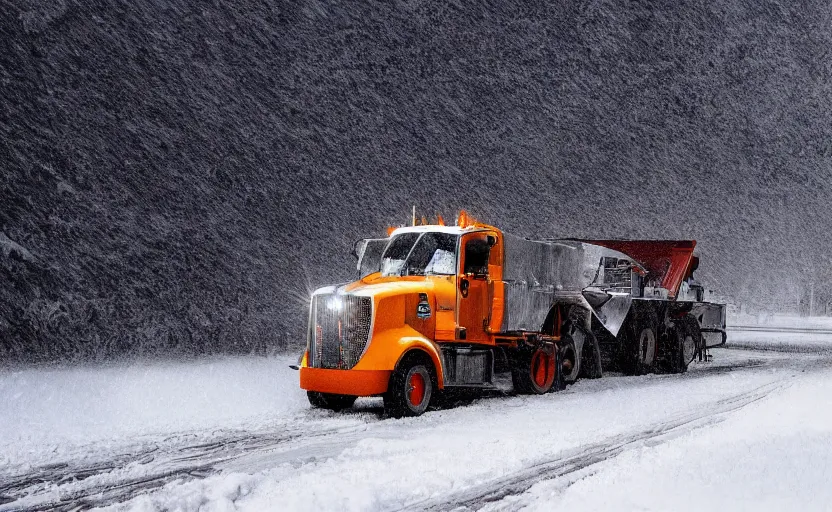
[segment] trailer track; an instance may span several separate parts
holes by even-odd
[[[782,389],[788,385],[785,381],[778,381],[715,402],[707,411],[682,415],[632,434],[621,435],[604,442],[568,451],[553,459],[541,461],[506,476],[488,481],[454,494],[437,499],[422,500],[411,503],[398,510],[411,511],[449,511],[478,510],[490,504],[496,504],[507,497],[520,495],[539,482],[563,477],[615,457],[626,450],[645,445],[654,446],[694,430],[723,421],[727,415],[762,399],[774,391]]]
[[[77,511],[123,502],[135,496],[159,488],[172,481],[184,481],[202,478],[218,472],[218,465],[258,452],[263,453],[278,449],[299,440],[312,441],[348,431],[361,431],[360,427],[350,429],[336,428],[304,432],[300,424],[278,433],[264,432],[252,434],[237,432],[220,433],[212,441],[190,444],[175,437],[169,445],[154,444],[134,453],[118,454],[105,461],[94,461],[87,464],[61,463],[38,467],[29,472],[6,478],[0,485],[0,511]],[[180,437],[190,438],[189,434]],[[18,504],[21,499],[25,504]]]

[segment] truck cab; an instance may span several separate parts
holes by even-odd
[[[388,412],[397,415],[422,413],[435,392],[465,379],[478,386],[490,386],[492,355],[486,351],[469,350],[474,345],[492,346],[502,321],[502,273],[501,230],[480,224],[465,226],[414,226],[394,229],[387,238],[360,240],[355,247],[359,280],[344,285],[327,287],[315,291],[311,301],[307,349],[300,366],[301,387],[308,390],[313,405],[334,408],[346,406],[357,396],[384,395]],[[445,369],[454,345],[465,348],[478,368],[475,376],[470,375],[472,367],[446,375]],[[396,386],[408,389],[408,396],[397,396],[398,404],[388,392]],[[395,376],[396,368],[407,366],[410,375]]]

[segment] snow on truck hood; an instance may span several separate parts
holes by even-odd
[[[468,232],[484,229],[480,227],[467,227],[465,228],[457,226],[425,225],[420,225],[418,226],[409,226],[396,228],[391,234],[390,237],[403,233],[419,233],[432,232],[454,234],[459,235]]]
[[[419,278],[411,280],[398,277],[379,278],[369,282],[358,281],[351,283],[319,288],[313,292],[313,296],[325,294],[344,294],[365,296],[393,295],[410,293],[431,292],[436,288],[437,281],[448,282],[454,276],[435,276],[431,279]]]

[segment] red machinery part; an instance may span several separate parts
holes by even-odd
[[[661,279],[661,286],[668,290],[669,295],[675,298],[681,284],[695,268],[696,259],[693,255],[696,242],[692,240],[580,240],[584,242],[601,246],[626,254],[639,263],[652,275]]]

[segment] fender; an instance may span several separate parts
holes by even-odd
[[[438,389],[444,389],[444,379],[439,348],[436,343],[423,335],[407,324],[398,328],[388,329],[373,334],[366,352],[353,369],[358,370],[383,370],[392,371],[405,355],[412,350],[420,350],[426,353],[431,359],[436,369]]]
[[[443,369],[439,355],[439,351],[434,342],[431,341],[425,338],[414,338],[416,339],[402,340],[407,342],[409,341],[407,349],[402,354],[396,362],[397,367],[399,363],[407,354],[416,351],[426,352],[428,354],[432,361],[436,370],[437,380],[437,385],[438,389],[444,389],[444,380]]]

